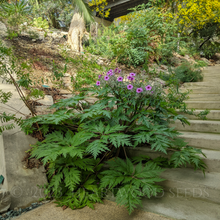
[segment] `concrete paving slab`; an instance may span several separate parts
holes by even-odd
[[[187,194],[183,195],[178,194],[171,191],[170,191],[162,193],[159,197],[148,199],[147,198],[143,199],[143,204],[144,210],[172,217],[173,218],[181,220],[219,220],[220,218],[220,205],[215,203],[202,200],[190,197]]]
[[[207,88],[205,87],[210,87],[210,82],[208,81],[204,81],[206,82],[203,81],[201,82],[192,82],[184,83],[183,86],[184,88],[191,87],[196,87],[194,88],[198,87],[202,87]],[[212,84],[212,86],[218,86],[218,83],[215,79],[215,83]]]
[[[188,132],[184,131],[186,132],[181,132],[181,137],[184,138],[185,141],[189,143],[189,145],[199,148],[210,150],[216,150],[220,152],[220,135],[218,134],[201,133],[193,132]],[[219,158],[220,160],[220,157]]]
[[[205,158],[202,154],[201,157],[203,161],[204,161],[207,166],[206,172],[215,172],[220,173],[220,151],[212,150],[207,150],[203,149],[202,151],[206,156]],[[153,152],[150,148],[144,147],[138,147],[134,148],[130,147],[132,148],[128,148],[129,155],[136,156],[146,155],[152,157],[150,158],[154,159],[161,156],[167,158],[171,158],[171,155],[174,153],[169,151],[166,155],[160,152],[154,151]],[[194,168],[192,165],[187,165],[187,168],[195,169]]]
[[[4,189],[0,189],[0,214],[6,212],[9,208],[11,204],[11,199],[10,192]]]
[[[42,104],[43,105],[49,106],[53,105],[53,97],[50,95],[45,95],[45,97],[41,99],[32,98],[32,100],[36,101]]]
[[[208,75],[214,75],[215,74],[220,76],[220,66],[208,66],[210,67],[205,67],[202,73],[205,75],[207,74]]]
[[[189,94],[189,100],[192,101],[192,100],[199,101],[220,101],[220,94],[210,94],[212,95],[208,94]]]
[[[193,101],[189,100],[191,101],[185,101],[185,102],[187,106],[187,108],[199,109],[203,109],[206,110],[204,109],[215,110],[220,110],[220,101],[199,101],[191,100]]]
[[[26,135],[17,128],[9,131],[3,132],[4,148],[0,148],[0,152],[4,151],[5,157],[5,163],[7,182],[7,188],[11,193],[12,200],[11,207],[12,209],[16,207],[20,207],[22,208],[30,205],[31,203],[36,202],[40,199],[44,197],[43,189],[38,188],[37,185],[43,185],[47,183],[47,180],[44,167],[42,165],[39,169],[35,168],[31,169],[26,169],[22,160],[25,156],[25,151],[30,150],[30,144],[35,144],[37,140],[35,138]],[[0,170],[1,173],[1,167]]]
[[[196,87],[190,86],[192,87],[182,88],[179,90],[182,92],[188,92],[186,91],[191,90],[191,93],[196,94],[220,94],[220,87],[204,87],[206,88],[202,87]]]
[[[204,176],[202,172],[200,171],[195,171],[190,169],[184,168],[179,168],[175,169],[168,169],[160,175],[164,178],[167,179],[159,184],[166,190],[164,191],[171,191],[175,193],[176,194],[183,195],[187,194],[188,197],[196,198],[198,199],[202,199],[206,201],[214,202],[220,204],[220,173],[208,173]]]
[[[127,210],[123,207],[118,206],[115,202],[104,200],[104,204],[95,204],[95,211],[87,207],[80,209],[76,210],[72,210],[69,208],[63,211],[62,207],[56,207],[56,204],[52,203],[47,204],[35,209],[35,210],[28,212],[24,214],[19,217],[12,219],[21,220],[165,220],[172,219],[160,215],[148,212],[141,210],[136,210],[129,216]]]
[[[220,118],[220,110],[210,110],[209,114],[206,116],[207,120],[219,120]],[[180,114],[185,115],[188,119],[195,120],[200,120],[199,118],[193,115],[190,115],[183,113],[180,112]],[[204,110],[199,110],[197,109],[193,112],[197,114],[198,114],[203,111],[205,110],[203,109]]]
[[[36,168],[30,169],[26,169],[23,165],[22,160],[25,156],[25,151],[30,150],[30,144],[34,144],[38,141],[30,136],[25,135],[17,125],[13,130],[4,131],[0,138],[0,159],[2,159],[0,162],[0,174],[3,174],[6,180],[1,186],[11,192],[11,208],[20,207],[22,208],[28,206],[32,203],[37,201],[44,196],[43,191],[36,186],[38,185],[43,185],[47,183],[46,173],[45,175],[44,171],[45,171],[43,166],[38,169]],[[13,85],[7,84],[0,84],[0,88],[5,92],[11,91],[14,94],[7,104],[8,105],[0,103],[0,111],[13,114],[20,118],[20,117],[24,118],[31,113],[30,112],[21,99]]]
[[[191,125],[185,125],[184,127],[180,121],[176,121],[175,123],[170,125],[171,127],[175,127],[176,130],[181,131],[191,131],[195,132],[210,133],[216,133],[220,134],[220,121],[198,120],[189,120],[190,124]]]
[[[6,172],[5,161],[5,154],[4,150],[2,150],[4,145],[2,144],[4,144],[3,141],[3,137],[4,136],[0,135],[0,176],[1,174],[4,178],[4,182],[3,180],[4,185],[3,187],[3,184],[0,184],[0,189],[8,189],[8,184]],[[1,123],[0,121],[0,125],[1,127]]]

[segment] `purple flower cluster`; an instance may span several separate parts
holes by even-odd
[[[119,78],[117,79],[119,82],[123,81],[123,77],[119,76],[121,77],[117,77]]]
[[[114,70],[114,73],[121,73],[121,69],[117,68]]]
[[[137,88],[136,92],[139,93],[143,92],[143,90],[140,86],[140,88]]]
[[[149,85],[144,88],[148,91],[149,91],[153,88]]]
[[[109,79],[109,76],[105,76],[104,79],[106,81],[110,80]]]
[[[153,88],[149,85],[145,87],[146,91],[149,91]],[[139,93],[143,92],[143,90],[140,86],[140,88],[137,88],[136,92]],[[153,91],[150,92],[153,94]]]
[[[133,81],[135,78],[131,76],[128,76],[127,79]]]
[[[130,73],[128,77],[127,78],[128,80],[132,81],[136,78],[134,78],[136,74],[134,73]],[[133,89],[133,85],[129,84],[127,87],[128,90],[132,90]]]
[[[104,77],[104,80],[107,81],[111,78],[109,77],[115,74],[113,73],[121,73],[121,70],[118,68],[117,67],[114,71],[111,69],[108,71]],[[128,80],[132,81],[136,80],[135,79],[136,74],[134,73],[130,73],[128,77],[127,78]],[[150,90],[152,90],[152,86],[150,85],[146,85],[148,86],[145,86],[146,91],[151,91],[151,96],[154,92]],[[140,87],[136,89],[136,93],[141,93],[143,92],[143,88]],[[135,87],[131,84],[129,84],[128,86],[127,84],[127,89],[130,90],[131,90]],[[120,75],[117,79],[118,82],[123,82],[123,77],[121,76]],[[100,86],[102,82],[98,81],[96,83],[97,86]],[[102,76],[103,75],[99,75],[99,80]]]
[[[113,70],[111,68],[107,73],[107,75],[112,76],[113,74]]]
[[[133,88],[133,85],[129,84],[128,86],[127,84],[127,89],[130,90],[134,89]]]

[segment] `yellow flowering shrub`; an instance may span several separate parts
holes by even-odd
[[[142,10],[136,11],[130,13],[126,15],[121,16],[115,19],[115,22],[119,24],[127,23],[127,24],[131,22],[135,19],[139,18],[139,17],[143,16],[143,13],[147,13],[147,9]],[[158,17],[162,17],[166,18],[166,22],[170,20],[172,20],[177,17],[174,14],[163,9],[158,7],[153,7],[158,10],[159,14],[158,12]]]
[[[192,28],[201,29],[208,23],[215,23],[219,25],[220,25],[220,0],[185,0],[180,4],[179,2],[178,9],[178,14],[179,22],[183,27],[184,25],[184,29]]]
[[[106,10],[104,10],[105,8],[108,4],[107,0],[91,0],[88,4],[92,9],[92,10],[97,12],[99,15],[100,16],[104,18],[105,18],[109,17],[110,13],[110,8]]]
[[[115,22],[121,24],[125,23],[129,23],[132,22],[133,19],[140,17],[142,12],[144,11],[142,10],[140,11],[135,11],[126,15],[121,16],[117,18],[115,18]]]

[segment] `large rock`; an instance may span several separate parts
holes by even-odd
[[[24,134],[24,133],[20,128],[16,126],[13,130],[4,131],[2,135],[0,135],[0,175],[4,175],[5,179],[2,187],[11,193],[11,209],[18,207],[26,207],[35,202],[39,201],[40,198],[44,197],[43,190],[37,187],[37,185],[43,185],[47,183],[47,180],[44,168],[42,165],[40,168],[26,169],[24,162],[22,162],[23,158],[26,156],[25,151],[29,150],[31,144],[35,144],[38,140],[30,136]],[[3,112],[16,114],[17,117],[24,117],[29,115],[30,113],[29,109],[27,108],[15,90],[13,85],[5,84],[0,84],[0,88],[5,92],[11,91],[13,94],[12,98],[9,101],[6,106],[0,102],[0,108]],[[17,108],[17,111],[13,110]]]
[[[7,29],[5,25],[5,24],[0,21],[0,37],[6,37],[7,35]]]
[[[0,214],[6,212],[9,208],[11,204],[11,199],[10,192],[4,189],[0,189]]]
[[[207,65],[211,65],[211,62],[207,59],[203,57],[203,58],[200,59],[205,62]]]
[[[49,106],[53,105],[53,97],[49,95],[45,95],[45,97],[41,99],[32,99],[34,100],[42,104],[42,105]]]
[[[216,59],[220,60],[220,53],[216,53],[215,55]]]

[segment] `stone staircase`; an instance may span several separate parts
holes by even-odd
[[[198,113],[205,109],[211,110],[207,117],[207,120],[198,120],[193,116],[188,116],[191,125],[183,127],[180,122],[176,122],[174,125],[178,131],[182,134],[182,136],[191,146],[202,149],[202,151],[208,156],[204,160],[208,167],[205,175],[205,177],[201,171],[195,171],[190,167],[178,169],[167,169],[161,176],[167,180],[161,184],[165,190],[164,193],[156,198],[148,199],[143,199],[143,209],[147,211],[158,213],[176,219],[199,220],[220,220],[220,66],[206,68],[203,72],[204,76],[203,82],[191,83],[184,84],[183,90],[189,89],[192,90],[189,101],[186,101],[188,108],[194,108]],[[132,155],[141,155],[146,154],[156,158],[159,154],[143,148],[136,148],[131,150]]]

